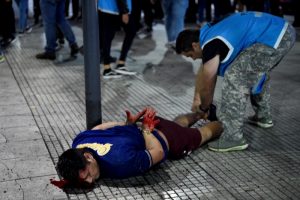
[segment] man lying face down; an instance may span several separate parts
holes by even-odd
[[[178,159],[187,155],[209,140],[218,137],[222,131],[222,124],[217,121],[210,122],[199,128],[188,128],[195,123],[203,116],[198,113],[191,113],[179,116],[172,121],[156,116],[156,111],[152,108],[146,108],[134,116],[126,110],[127,118],[126,122],[110,122],[101,124],[90,130],[85,131],[76,136],[72,144],[72,148],[65,151],[59,158],[57,165],[58,172],[64,179],[67,183],[86,183],[91,184],[100,178],[116,178],[121,179],[144,174],[153,166],[164,162],[167,158],[174,159]],[[216,111],[212,104],[211,114]],[[140,120],[143,123],[136,123]]]

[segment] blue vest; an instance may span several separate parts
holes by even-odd
[[[218,75],[223,76],[226,70],[232,61],[238,56],[240,52],[247,48],[256,43],[261,43],[276,49],[278,46],[287,28],[288,24],[284,19],[266,13],[256,12],[245,12],[241,13],[236,13],[214,25],[207,24],[202,28],[200,30],[200,43],[202,50],[207,43],[214,39],[220,39],[226,44],[229,49],[227,56],[221,61],[218,71]]]
[[[98,0],[98,9],[103,12],[106,13],[117,15],[121,14],[119,12],[119,10],[117,4],[117,0]],[[127,5],[129,10],[129,14],[131,12],[132,8],[132,4],[131,0],[125,0],[127,1]]]

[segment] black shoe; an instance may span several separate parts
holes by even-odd
[[[216,115],[216,107],[213,103],[212,105],[211,103],[209,111],[209,115],[208,115],[207,119],[211,121],[217,121],[218,119]]]
[[[71,50],[70,56],[71,54],[72,58],[73,56],[74,58],[79,51],[79,48],[77,44],[75,43],[70,46]]]
[[[118,73],[111,69],[107,69],[103,71],[103,78],[105,79],[120,78],[122,77],[122,75]]]
[[[13,37],[6,39],[2,39],[0,42],[1,47],[5,48],[9,46],[11,44],[12,44],[17,40],[16,37],[13,36]]]
[[[47,52],[42,52],[44,53],[37,54],[36,57],[38,59],[44,59],[55,60],[56,58],[56,57],[55,53]]]

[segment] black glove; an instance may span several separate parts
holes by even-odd
[[[216,106],[213,104],[211,104],[209,110],[209,114],[207,118],[208,120],[213,121],[217,121],[218,119],[216,115]]]

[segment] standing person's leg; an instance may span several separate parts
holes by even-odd
[[[253,65],[258,67],[251,69],[255,72],[258,72],[257,75],[252,78],[252,86],[260,80],[261,80],[262,74],[266,73],[266,78],[264,84],[262,81],[262,91],[257,94],[251,94],[251,103],[253,108],[255,112],[255,116],[249,117],[249,123],[254,124],[260,127],[264,128],[268,128],[273,126],[270,104],[270,95],[269,72],[279,64],[282,59],[288,52],[291,49],[295,42],[295,31],[293,27],[289,25],[277,49],[275,49],[259,44],[255,46],[256,48],[253,54],[252,63],[253,61]]]
[[[40,6],[43,20],[44,28],[46,39],[46,43],[45,52],[40,54],[36,54],[36,58],[41,59],[47,59],[54,60],[56,57],[55,53],[56,43],[56,6],[57,8],[56,0],[41,0],[40,2]]]
[[[65,4],[65,0],[58,0],[56,4],[57,4],[56,15],[56,22],[63,34],[67,40],[71,49],[71,56],[75,56],[78,52],[79,50],[78,45],[77,45],[75,36],[71,27],[67,21],[64,14]]]
[[[247,82],[247,68],[251,67],[250,60],[249,50],[245,50],[245,51],[241,53],[231,65],[226,72],[224,76],[222,87],[222,97],[220,109],[219,120],[223,123],[224,131],[221,137],[217,140],[209,143],[209,149],[211,150],[223,152],[227,151],[240,150],[244,150],[249,146],[243,136],[243,132],[242,128],[246,109],[247,98],[249,94],[249,88]]]
[[[190,3],[186,0],[180,0],[176,1],[173,1],[170,13],[171,15],[171,20],[169,26],[170,27],[169,32],[169,41],[172,42],[176,41],[176,39],[178,35],[184,28],[184,20],[186,11],[188,7],[188,3]]]
[[[197,23],[200,25],[205,21],[204,16],[204,12],[206,5],[206,0],[198,0],[198,3],[197,12],[198,10],[197,15],[198,15],[197,18]]]
[[[277,49],[272,48],[261,44],[255,44],[243,51],[234,61],[226,72],[224,77],[222,89],[222,99],[219,118],[224,126],[224,134],[216,141],[209,143],[209,148],[210,150],[223,152],[237,150],[245,150],[248,146],[243,136],[242,128],[246,106],[246,101],[251,87],[258,83],[264,73],[268,73],[272,68],[278,64],[283,57],[290,49],[293,45],[295,40],[295,30],[289,25],[285,34]],[[270,101],[268,86],[268,79],[267,77],[265,87],[259,97],[255,99],[254,98],[256,106],[261,107],[255,111],[258,116],[267,115],[267,119],[270,115],[270,106],[269,99]],[[269,123],[267,120],[265,123]]]
[[[73,14],[71,18],[71,19],[75,19],[78,18],[79,8],[79,0],[72,0],[72,6]]]
[[[27,27],[27,19],[28,15],[27,17],[28,11],[28,0],[18,0],[19,4],[19,33],[24,33]]]
[[[211,22],[212,18],[211,5],[212,7],[212,0],[206,0],[206,6],[205,4],[206,12],[206,20],[207,22]]]
[[[171,26],[172,17],[171,12],[172,0],[162,0],[162,8],[164,12],[164,20],[167,37],[167,41],[170,42],[171,40],[171,36],[170,31],[172,27]]]
[[[129,71],[125,64],[128,53],[132,45],[134,38],[135,37],[137,28],[135,22],[134,18],[131,16],[130,15],[128,24],[123,24],[124,32],[125,30],[125,35],[122,46],[120,55],[115,71],[121,74],[128,75],[134,75],[137,73],[135,72]]]
[[[15,40],[15,35],[16,31],[15,24],[15,18],[14,11],[12,5],[12,1],[3,1],[1,7],[2,5],[2,11],[1,11],[3,23],[1,24],[2,34],[2,38],[1,43],[2,47],[7,47],[11,42]]]
[[[34,2],[34,24],[38,24],[39,22],[39,16],[41,15],[40,4],[40,0],[34,0],[33,4]]]
[[[70,0],[66,0],[65,3],[65,7],[64,12],[66,17],[70,16],[69,15],[69,12]]]
[[[112,41],[119,26],[120,22],[119,16],[106,13],[104,13],[98,10],[99,28],[100,51],[101,56],[100,57],[100,61],[101,63],[102,61],[104,70],[103,71],[103,78],[107,79],[112,78],[119,78],[122,76],[113,70],[112,71],[110,64],[111,63],[113,58],[111,57],[110,53],[111,49]]]
[[[293,11],[294,15],[294,19],[293,26],[296,27],[300,27],[300,1],[298,0],[294,0],[292,1],[294,10]]]
[[[145,0],[142,4],[141,2],[143,12],[144,14],[144,20],[146,27],[146,31],[151,32],[152,32],[152,28],[154,17],[153,10],[152,12],[153,7],[153,3],[152,5],[151,0]]]

